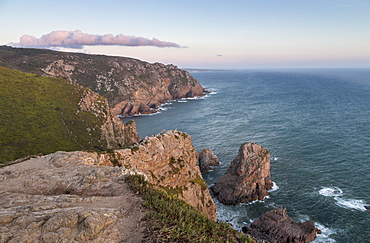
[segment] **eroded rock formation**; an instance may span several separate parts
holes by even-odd
[[[218,157],[209,149],[207,148],[200,151],[198,158],[198,162],[200,169],[201,172],[203,173],[208,171],[212,169],[211,168],[210,166],[215,166],[219,165],[219,162]]]
[[[314,222],[311,220],[301,223],[294,222],[287,214],[286,209],[279,207],[264,214],[259,218],[252,223],[250,227],[243,227],[243,232],[251,235],[255,239],[259,242],[282,243],[282,242],[291,243],[305,243],[313,241],[316,237],[316,233],[322,233],[314,226]]]
[[[82,111],[87,111],[91,113],[95,116],[101,119],[103,123],[100,128],[101,130],[101,140],[107,143],[106,147],[111,149],[112,148],[128,147],[140,141],[140,138],[137,133],[136,128],[136,123],[132,120],[125,124],[116,116],[113,115],[110,110],[107,99],[94,92],[89,89],[85,88],[81,99],[78,105]]]
[[[209,190],[203,179],[197,163],[197,154],[196,150],[192,144],[191,135],[177,131],[168,131],[151,137],[147,137],[137,146],[127,149],[116,150],[114,153],[115,161],[124,167],[137,169],[147,175],[149,182],[157,186],[171,191],[177,193],[179,197],[206,215],[211,219],[216,220],[216,207],[210,195]]]
[[[213,186],[211,188],[217,198],[221,203],[228,204],[236,204],[256,200],[261,200],[268,194],[267,191],[272,188],[273,184],[270,178],[270,153],[266,149],[259,145],[254,143],[246,143],[241,145],[237,157],[232,162],[223,177]]]

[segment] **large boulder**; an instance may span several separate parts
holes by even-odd
[[[200,169],[201,172],[203,173],[208,171],[212,169],[211,168],[210,166],[215,166],[219,165],[219,162],[218,157],[209,149],[207,148],[200,151],[198,158],[198,162]]]
[[[316,237],[316,233],[321,233],[319,229],[315,228],[313,220],[311,220],[301,223],[294,222],[288,215],[286,209],[279,207],[264,214],[259,218],[252,223],[250,227],[243,227],[243,232],[250,235],[259,242],[282,243],[280,242],[293,243],[304,243],[313,241]]]
[[[267,190],[271,189],[273,185],[272,181],[270,179],[270,154],[268,150],[257,144],[253,143],[245,143],[240,146],[238,155],[232,162],[230,166],[222,178],[214,186],[210,187],[214,194],[221,203],[228,204],[234,204],[263,199],[267,194],[268,196]]]

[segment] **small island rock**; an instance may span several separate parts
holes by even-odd
[[[209,149],[208,148],[201,150],[198,157],[198,161],[200,169],[201,172],[203,173],[208,171],[212,169],[211,168],[210,166],[215,166],[219,165],[219,162],[218,157]]]
[[[264,214],[259,218],[252,223],[250,227],[243,227],[242,231],[247,234],[251,235],[258,242],[263,242],[278,243],[282,242],[301,243],[305,243],[313,241],[316,237],[316,235],[322,232],[314,226],[314,222],[311,220],[301,223],[294,222],[287,214],[286,209],[279,207]]]
[[[224,204],[234,204],[263,199],[267,194],[268,196],[267,190],[271,189],[273,185],[272,181],[270,179],[270,154],[268,150],[257,144],[253,143],[245,143],[240,146],[238,155],[232,162],[230,166],[224,175],[211,189],[217,199]]]

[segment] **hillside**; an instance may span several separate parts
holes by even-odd
[[[151,64],[146,62],[131,58],[99,55],[93,55],[78,53],[67,53],[41,49],[19,48],[14,48],[6,46],[0,46],[0,66],[41,75],[56,77],[67,78],[76,83],[89,88],[108,99],[109,105],[114,115],[120,115],[127,116],[153,112],[153,109],[166,102],[175,99],[197,96],[202,96],[204,92],[203,86],[187,72],[173,65],[166,65],[158,63]]]
[[[98,150],[123,147],[131,145],[139,140],[134,123],[124,124],[116,117],[111,115],[106,99],[86,88],[73,84],[67,79],[45,77],[0,67],[0,108],[1,112],[0,121],[0,162],[8,161],[35,154],[46,154],[61,150],[71,151],[76,150]]]

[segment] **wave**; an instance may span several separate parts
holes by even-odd
[[[157,109],[155,110],[160,111],[165,111],[172,108],[173,107],[168,106],[164,107],[165,106],[161,106]]]
[[[343,198],[343,190],[338,187],[323,187],[319,192],[319,194],[328,197],[333,197],[335,200],[335,204],[340,207],[347,209],[351,209],[363,211],[367,211],[368,210],[364,207],[367,205],[363,200],[347,198]]]
[[[363,200],[353,199],[351,199],[335,198],[336,202],[336,206],[337,205],[343,208],[349,209],[353,209],[362,211],[366,211],[368,210],[364,207],[367,205]]]
[[[321,224],[317,222],[314,223],[314,224],[316,228],[318,228],[321,232],[321,234],[317,234],[317,235],[314,241],[311,242],[316,243],[334,243],[337,241],[329,237],[331,236],[329,235],[336,234],[336,230],[335,230],[328,228]]]
[[[338,187],[326,187],[322,188],[319,192],[319,194],[324,196],[331,197],[335,197],[344,195],[343,194],[343,190]]]
[[[277,187],[277,185],[273,180],[273,187],[269,190],[268,191],[269,193],[272,192],[276,191],[280,189],[278,185]]]

